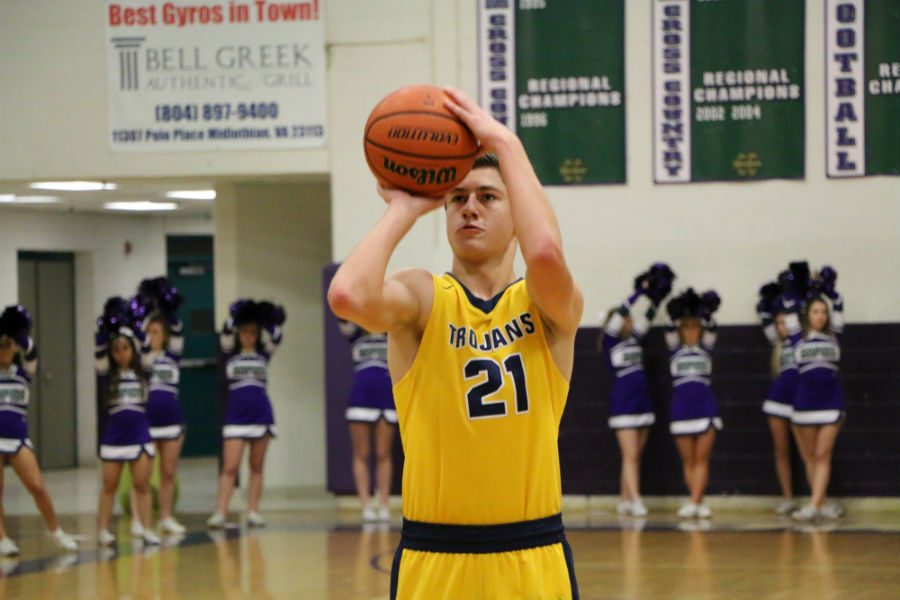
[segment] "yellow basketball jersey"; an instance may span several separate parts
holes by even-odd
[[[512,284],[490,302],[476,299],[451,275],[434,276],[434,304],[412,367],[393,388],[405,458],[403,474],[403,516],[409,520],[448,524],[498,524],[542,518],[561,512],[561,483],[557,439],[569,385],[552,358],[537,307],[530,298],[524,278]]]

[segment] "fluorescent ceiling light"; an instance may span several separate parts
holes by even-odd
[[[212,189],[207,190],[183,190],[167,192],[165,196],[169,198],[192,200],[214,200],[216,197],[216,191]]]
[[[18,196],[10,194],[2,194],[0,197],[0,203],[9,204],[51,204],[61,202],[60,198],[52,196]]]
[[[177,203],[171,202],[130,201],[123,201],[119,202],[108,202],[104,204],[104,208],[111,210],[128,211],[167,211],[176,210],[178,206]]]
[[[36,182],[29,185],[33,189],[68,191],[89,191],[112,190],[117,188],[116,184],[92,181],[53,181],[49,182]]]

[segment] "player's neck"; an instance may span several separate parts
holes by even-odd
[[[510,256],[505,255],[495,260],[476,263],[469,262],[456,257],[454,259],[451,274],[460,282],[474,295],[479,298],[486,299],[492,298],[517,279],[513,266],[514,253]]]

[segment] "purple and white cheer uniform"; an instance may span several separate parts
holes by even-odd
[[[223,438],[253,440],[276,435],[273,409],[267,393],[267,373],[268,363],[281,341],[282,335],[280,327],[274,327],[272,332],[261,330],[261,342],[256,350],[247,352],[235,350],[236,336],[227,325],[220,337],[221,350],[226,356],[225,368],[228,381],[228,393],[223,432]]]
[[[179,321],[171,326],[171,331],[166,349],[159,352],[150,351],[149,341],[145,341],[142,351],[142,363],[149,377],[149,389],[146,412],[149,423],[151,437],[155,440],[176,440],[185,432],[185,422],[179,398],[180,364],[183,347],[183,324]]]
[[[608,367],[615,377],[609,401],[608,426],[612,429],[642,428],[652,426],[655,422],[655,415],[649,393],[647,380],[643,365],[642,341],[655,314],[655,307],[651,305],[645,316],[632,318],[632,331],[628,338],[622,340],[620,335],[631,308],[639,294],[635,294],[630,297],[614,312],[605,325],[601,345],[607,360]]]
[[[103,461],[132,461],[138,459],[143,452],[151,457],[155,456],[155,449],[149,430],[149,424],[146,414],[146,384],[137,373],[130,369],[119,371],[117,384],[113,390],[110,385],[111,377],[107,344],[99,344],[95,350],[96,368],[101,396],[106,399],[108,413],[101,433],[99,457]],[[123,334],[134,343],[134,333]]]
[[[793,412],[793,404],[796,391],[798,375],[797,365],[795,361],[793,345],[790,338],[781,340],[781,348],[779,358],[778,374],[771,383],[762,406],[763,413],[772,416],[790,420]],[[766,337],[773,346],[778,343],[778,339],[776,327],[770,315],[765,313],[760,313]]]
[[[345,416],[348,421],[373,423],[382,418],[389,423],[397,424],[397,414],[395,409],[392,391],[392,384],[387,363],[387,335],[370,333],[352,322],[341,321],[339,325],[341,331],[350,341],[355,373],[352,387]]]
[[[33,450],[33,446],[28,436],[27,410],[30,397],[30,384],[37,371],[37,357],[33,342],[29,337],[28,346],[24,352],[25,357],[22,366],[14,363],[7,369],[0,369],[0,455],[16,455],[24,445]]]
[[[792,423],[801,426],[815,426],[838,423],[845,417],[846,409],[839,376],[839,364],[841,352],[838,336],[843,332],[843,302],[839,295],[832,302],[831,319],[832,333],[810,331],[805,333],[801,329],[798,316],[794,310],[786,315],[786,322],[793,346],[795,360],[798,370],[797,386],[793,404]]]
[[[666,341],[670,351],[670,370],[673,388],[670,404],[670,432],[674,435],[692,435],[701,434],[711,428],[721,430],[723,426],[716,399],[711,389],[712,359],[710,354],[716,342],[716,326],[714,321],[703,322],[704,329],[699,345],[688,346],[681,343],[675,326],[670,323],[666,333]]]

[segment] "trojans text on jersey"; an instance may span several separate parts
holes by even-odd
[[[531,313],[525,312],[511,320],[501,327],[494,327],[488,331],[478,332],[471,328],[449,324],[449,346],[459,349],[467,346],[478,351],[487,352],[513,344],[518,339],[535,332],[534,322]]]

